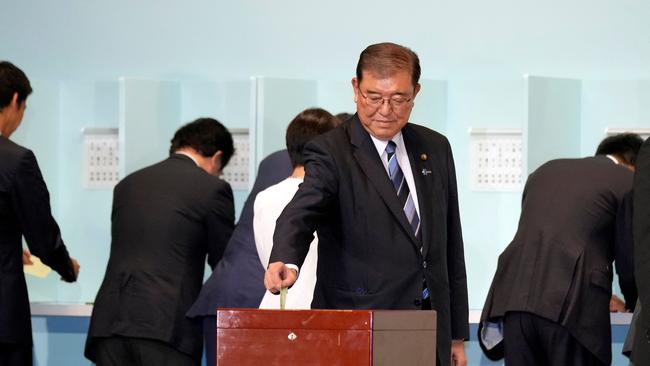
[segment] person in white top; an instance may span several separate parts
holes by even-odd
[[[259,193],[254,201],[254,216],[253,220],[255,241],[259,256],[264,268],[268,267],[276,221],[285,207],[293,197],[305,175],[303,149],[306,143],[314,137],[330,130],[339,125],[339,120],[328,112],[319,108],[311,108],[300,113],[290,123],[286,132],[286,143],[293,168],[291,176]],[[288,291],[285,305],[287,309],[310,309],[316,280],[317,254],[317,238],[314,232],[314,239],[310,245],[309,251],[300,272],[298,280]],[[261,309],[280,309],[280,297],[267,291],[260,305]]]

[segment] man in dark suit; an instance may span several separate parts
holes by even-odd
[[[636,329],[631,357],[631,361],[638,366],[650,364],[650,138],[648,138],[643,145],[639,153],[634,184],[634,237],[635,275],[639,299],[639,313],[637,317]]]
[[[22,263],[28,258],[23,258],[22,237],[24,236],[31,252],[60,274],[62,279],[67,282],[74,282],[78,276],[79,266],[76,260],[70,258],[57,224],[51,214],[48,191],[35,157],[31,151],[8,139],[21,123],[26,106],[26,99],[32,90],[28,78],[19,68],[6,61],[0,61],[0,365],[32,365],[32,337],[30,307]]]
[[[419,88],[420,65],[417,55],[409,49],[392,43],[370,45],[361,53],[355,77],[352,81],[357,109],[355,116],[335,129],[317,137],[305,146],[305,179],[294,197],[277,221],[269,267],[265,275],[265,286],[273,293],[294,283],[316,230],[319,238],[317,279],[312,308],[349,309],[433,309],[438,312],[437,343],[438,363],[447,366],[453,361],[458,365],[466,365],[463,341],[468,338],[468,304],[466,278],[454,164],[449,143],[445,137],[422,126],[407,123]]]
[[[130,174],[115,187],[113,200],[111,252],[104,280],[96,298],[87,341],[86,356],[100,365],[199,365],[202,352],[200,321],[186,318],[185,314],[198,295],[202,283],[206,253],[212,269],[221,258],[234,226],[233,194],[230,185],[217,177],[233,155],[233,143],[231,135],[222,124],[212,118],[201,118],[180,128],[172,140],[169,159]]]
[[[611,342],[609,306],[613,273],[612,262],[616,256],[630,255],[617,250],[617,239],[627,237],[619,231],[627,226],[625,221],[624,198],[632,187],[632,169],[642,140],[636,134],[624,134],[607,138],[600,145],[594,158],[552,160],[542,165],[529,176],[523,194],[521,215],[517,232],[513,240],[500,256],[498,266],[483,311],[479,333],[486,354],[493,359],[502,357],[504,352],[506,365],[607,365],[611,363]]]
[[[261,265],[255,244],[253,229],[253,205],[256,197],[259,192],[279,182],[291,173],[292,167],[287,150],[280,150],[269,155],[260,163],[254,185],[244,205],[240,218],[227,246],[222,258],[202,288],[196,301],[189,310],[187,315],[192,318],[203,318],[203,328],[207,365],[215,364],[216,356],[215,350],[216,308],[258,308],[266,290],[263,283],[264,269]]]

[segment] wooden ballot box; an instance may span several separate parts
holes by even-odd
[[[407,366],[436,365],[436,311],[368,310],[275,310],[241,309],[218,309],[216,324],[217,366],[268,365],[350,365],[355,366],[372,365],[376,366],[401,365]]]

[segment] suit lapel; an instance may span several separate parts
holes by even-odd
[[[420,219],[420,229],[422,244],[422,253],[425,257],[431,245],[432,232],[437,229],[433,227],[439,220],[433,220],[433,211],[432,213],[433,201],[432,192],[435,192],[434,188],[439,170],[432,166],[434,159],[432,159],[430,152],[425,149],[425,145],[408,123],[402,130],[405,145],[408,154],[417,193]]]
[[[397,199],[397,195],[374,145],[368,133],[361,125],[361,123],[356,115],[352,118],[350,130],[350,141],[356,148],[353,153],[354,157],[367,177],[402,228],[408,235],[414,246],[419,247],[417,238],[416,238],[403,210],[400,206]]]

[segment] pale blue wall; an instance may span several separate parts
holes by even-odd
[[[513,77],[525,74],[575,78],[618,79],[649,77],[650,48],[648,44],[650,5],[644,0],[611,1],[513,0],[480,1],[472,0],[405,0],[398,3],[392,0],[356,1],[333,0],[325,2],[295,0],[275,1],[242,0],[238,1],[193,0],[184,2],[147,0],[141,1],[117,0],[109,2],[78,0],[55,1],[20,0],[3,7],[0,18],[3,29],[0,45],[0,55],[18,62],[34,79],[115,79],[120,76],[145,78],[230,79],[266,76],[349,81],[359,52],[366,45],[377,41],[392,40],[412,46],[422,57],[425,77],[432,79]]]
[[[650,80],[586,80],[582,82],[583,87],[582,100],[582,132],[581,146],[583,155],[594,155],[599,142],[605,137],[605,128],[650,128]]]
[[[537,77],[532,76],[527,78],[528,95],[527,102],[527,122],[524,129],[524,137],[526,153],[526,172],[531,173],[548,160],[563,157],[575,157],[580,156],[581,110],[581,84],[580,80]]]
[[[48,277],[45,281],[53,281],[57,290],[57,300],[63,302],[94,302],[94,296],[101,281],[108,257],[110,240],[110,215],[112,195],[112,190],[83,189],[81,180],[83,139],[82,128],[118,128],[118,82],[87,82],[69,81],[60,85],[61,111],[59,118],[60,131],[58,137],[60,143],[58,167],[59,175],[59,203],[56,218],[60,225],[63,237],[72,255],[77,258],[82,267],[83,278],[73,284],[61,283],[55,275]],[[30,289],[30,298],[35,301],[32,295],[39,295]]]
[[[481,308],[500,250],[507,245],[514,232],[519,211],[520,192],[474,192],[469,189],[469,127],[527,129],[529,121],[541,118],[536,112],[531,113],[530,97],[537,103],[546,103],[524,80],[523,74],[575,79],[582,87],[569,108],[579,111],[578,121],[570,124],[571,148],[547,151],[549,158],[554,153],[591,156],[606,127],[650,127],[650,82],[644,80],[650,77],[650,2],[639,0],[621,2],[501,0],[493,1],[352,1],[334,0],[326,2],[244,0],[228,2],[210,0],[174,1],[100,1],[68,0],[53,2],[22,0],[1,8],[0,59],[9,59],[22,67],[35,83],[24,123],[14,137],[35,151],[52,194],[54,210],[72,254],[82,262],[82,277],[77,285],[60,284],[55,275],[45,280],[28,279],[32,300],[91,301],[103,275],[109,243],[110,190],[81,190],[80,172],[82,127],[119,127],[121,115],[119,78],[177,83],[177,102],[165,107],[173,111],[165,131],[172,131],[175,117],[178,124],[206,115],[218,118],[230,128],[255,128],[251,77],[301,80],[316,85],[305,99],[334,112],[353,111],[351,80],[359,51],[369,43],[388,40],[408,45],[420,54],[425,79],[412,119],[444,132],[451,141],[456,160],[472,308]],[[270,149],[283,139],[283,130],[267,135],[260,142]],[[306,103],[279,108],[278,116],[294,116]],[[535,124],[546,138],[563,126],[546,128],[544,123]],[[238,211],[247,192],[235,192]]]
[[[470,190],[470,174],[469,169],[470,139],[469,128],[500,128],[521,129],[526,121],[525,103],[526,85],[522,77],[509,80],[458,80],[449,82],[447,135],[452,145],[456,166],[461,214],[465,244],[465,254],[468,279],[470,307],[476,309],[482,308],[495,270],[499,253],[509,243],[515,232],[519,213],[520,192],[479,192]]]

